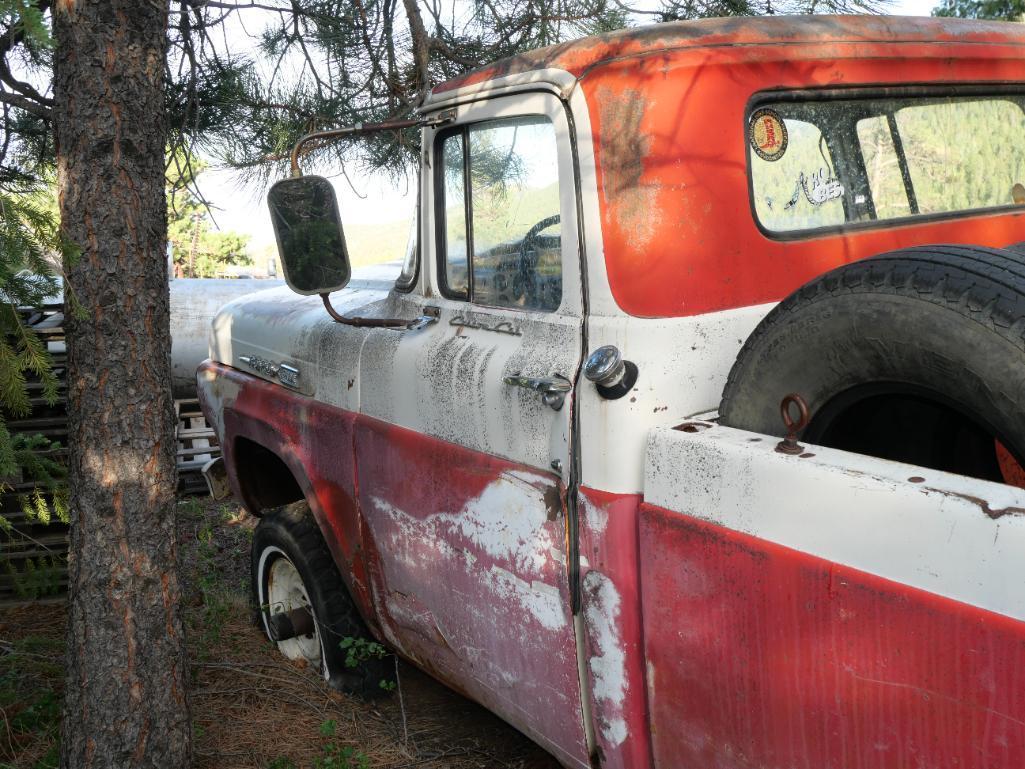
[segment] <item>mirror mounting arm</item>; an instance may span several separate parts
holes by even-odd
[[[455,109],[449,109],[441,112],[429,118],[419,118],[371,123],[358,123],[348,127],[311,133],[299,139],[292,149],[290,157],[291,177],[297,178],[302,176],[299,160],[303,147],[308,143],[314,141],[324,143],[344,138],[383,131],[398,130],[415,127],[443,125],[455,119]]]
[[[385,318],[346,317],[337,312],[332,306],[328,293],[322,293],[320,296],[328,313],[334,321],[346,325],[361,327],[391,328],[405,330],[417,330],[437,321],[440,314],[436,308],[425,308],[422,316],[412,320]]]

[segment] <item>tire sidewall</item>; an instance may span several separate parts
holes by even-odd
[[[338,644],[328,642],[336,636],[335,629],[331,627],[329,607],[322,586],[310,566],[302,549],[285,526],[280,525],[280,521],[272,517],[265,517],[257,527],[252,544],[252,591],[262,630],[270,641],[274,642],[268,627],[269,610],[267,606],[268,583],[271,566],[277,558],[286,558],[294,566],[300,577],[309,600],[321,647],[321,674],[327,681],[344,670],[344,656]]]
[[[860,292],[823,298],[794,308],[780,306],[777,317],[769,317],[754,354],[747,356],[739,370],[731,375],[732,387],[722,413],[724,424],[772,435],[784,433],[778,405],[785,394],[795,392],[803,397],[813,415],[842,393],[867,383],[887,383],[931,392],[989,429],[1017,456],[1025,456],[1025,415],[1020,405],[1025,397],[1025,353],[1006,338],[963,314],[933,303],[898,294]]]

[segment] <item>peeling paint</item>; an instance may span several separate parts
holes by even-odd
[[[625,662],[626,656],[619,633],[620,610],[621,598],[612,581],[597,571],[589,571],[583,581],[583,588],[587,595],[584,613],[587,631],[593,648],[588,663],[592,677],[592,695],[605,706],[596,713],[602,735],[613,747],[622,744],[627,735],[627,725],[621,710],[627,691]]]
[[[818,446],[810,458],[789,457],[774,451],[774,441],[751,441],[755,434],[718,425],[698,434],[660,428],[651,432],[646,459],[645,502],[672,510],[907,585],[1020,620],[1025,620],[1025,597],[1015,586],[1025,581],[1025,562],[1019,556],[1025,548],[1025,517],[1015,512],[1025,509],[1025,489],[929,469],[929,485],[909,481],[919,467]]]
[[[580,496],[580,506],[584,514],[586,524],[592,537],[598,538],[605,534],[608,523],[608,511],[602,506],[595,503],[585,496]]]
[[[218,375],[216,371],[208,369],[202,369],[197,372],[197,391],[202,402],[205,413],[218,438],[218,442],[223,446],[226,434],[225,427],[225,415],[226,409],[230,408],[238,396],[241,389],[240,385],[235,381]]]
[[[360,502],[366,524],[366,548],[375,566],[375,592],[390,596],[379,609],[388,636],[401,652],[424,662],[432,673],[496,712],[554,752],[568,765],[580,766],[585,753],[573,621],[570,613],[563,522],[550,520],[549,503],[557,478],[412,431],[367,419],[357,431],[361,493]],[[389,617],[397,593],[404,595],[399,616]]]
[[[381,498],[373,497],[376,511],[387,516],[390,522],[387,550],[390,557],[402,560],[413,569],[430,571],[440,558],[451,562],[462,561],[468,577],[474,578],[477,573],[478,558],[469,549],[455,548],[451,543],[464,539],[474,547],[497,561],[514,565],[516,574],[492,563],[482,582],[501,600],[513,600],[547,629],[565,628],[568,621],[558,588],[537,580],[528,581],[515,574],[534,575],[543,574],[549,561],[565,562],[561,553],[553,560],[554,544],[551,534],[544,526],[547,519],[545,504],[539,504],[538,486],[550,485],[545,478],[522,472],[512,472],[491,482],[480,495],[467,502],[463,509],[455,513],[436,513],[421,517],[412,516]]]
[[[845,42],[861,43],[898,41],[910,43],[1021,43],[1021,34],[1002,23],[984,22],[965,24],[962,20],[940,19],[916,19],[913,27],[906,18],[888,18],[884,16],[837,16],[821,15],[797,20],[793,17],[744,18],[736,17],[684,21],[630,28],[525,52],[488,65],[435,87],[425,105],[425,109],[455,90],[492,80],[546,69],[564,71],[582,78],[606,65],[625,59],[647,56],[678,57],[690,49],[704,52],[726,44],[747,48],[792,43],[834,44]]]
[[[884,229],[856,228],[837,238],[766,239],[749,212],[744,133],[750,95],[764,90],[889,82],[1012,82],[1021,72],[1022,28],[868,19],[707,21],[617,33],[517,57],[438,89],[443,91],[545,63],[579,78],[574,95],[593,129],[578,165],[584,233],[596,231],[588,286],[602,310],[586,318],[589,343],[618,345],[641,372],[630,400],[604,401],[586,383],[557,415],[532,392],[503,385],[506,375],[573,376],[581,357],[581,303],[546,316],[473,309],[431,294],[392,292],[390,280],[357,279],[334,299],[339,312],[414,318],[428,301],[439,305],[439,322],[416,333],[353,329],[328,320],[319,301],[278,290],[228,306],[215,320],[211,356],[230,365],[243,353],[294,361],[311,374],[310,400],[253,387],[251,412],[238,416],[238,383],[204,382],[205,405],[220,436],[249,430],[310,476],[311,502],[340,569],[366,569],[346,577],[383,637],[435,675],[499,713],[576,768],[587,765],[579,680],[588,681],[598,750],[609,769],[651,765],[650,747],[659,766],[744,766],[854,765],[860,731],[880,727],[874,742],[897,756],[901,714],[913,713],[911,736],[940,707],[950,734],[970,723],[963,745],[983,736],[994,755],[1007,746],[1025,757],[1025,703],[1020,694],[1022,597],[1025,522],[1025,501],[998,508],[997,497],[943,478],[915,488],[886,468],[822,450],[795,461],[771,454],[771,445],[710,426],[692,434],[664,428],[715,404],[738,347],[769,305],[828,267],[897,247],[928,241],[1000,244],[1020,240],[1021,212],[1005,211]],[[569,458],[569,415],[580,416],[582,481],[602,491],[581,502],[582,619],[569,614],[564,490],[545,469]],[[423,287],[431,284],[432,244],[425,238]],[[576,630],[582,627],[587,650],[578,667]],[[919,757],[908,753],[886,765],[903,767]],[[934,633],[915,635],[912,615]]]
[[[924,489],[941,494],[952,495],[977,505],[984,514],[989,518],[995,520],[1007,515],[1020,515],[1025,514],[1025,507],[1010,506],[999,508],[992,507],[990,501],[974,495],[961,492],[950,491],[946,491],[929,487],[923,487]],[[803,454],[801,458],[809,458],[814,456],[814,454]],[[917,482],[913,480],[909,478],[909,482]]]
[[[567,626],[567,621],[561,596],[557,587],[535,580],[528,583],[505,569],[493,565],[483,580],[499,599],[515,602],[526,610],[544,627],[549,630],[558,630]]]
[[[642,589],[649,688],[649,722],[655,765],[707,767],[825,767],[1018,769],[1025,764],[1025,634],[1022,623],[970,606],[691,517],[644,505],[641,514]],[[698,582],[709,588],[695,593],[688,587]]]

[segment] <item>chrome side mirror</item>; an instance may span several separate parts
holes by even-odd
[[[324,295],[344,288],[350,280],[351,270],[334,189],[325,178],[317,176],[303,176],[281,180],[272,186],[268,194],[268,203],[275,232],[284,277],[291,290],[304,295]]]

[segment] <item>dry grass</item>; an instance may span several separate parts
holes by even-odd
[[[235,507],[187,500],[179,506],[182,572],[192,673],[191,701],[196,769],[334,769],[344,767],[455,769],[555,769],[558,765],[550,756],[500,720],[412,668],[399,666],[400,690],[369,704],[334,692],[313,671],[296,666],[282,658],[253,623],[247,595],[249,541],[254,523]],[[0,612],[0,769],[40,769],[52,765],[57,736],[54,716],[62,680],[64,606],[43,606]],[[351,758],[327,764],[349,747]]]

